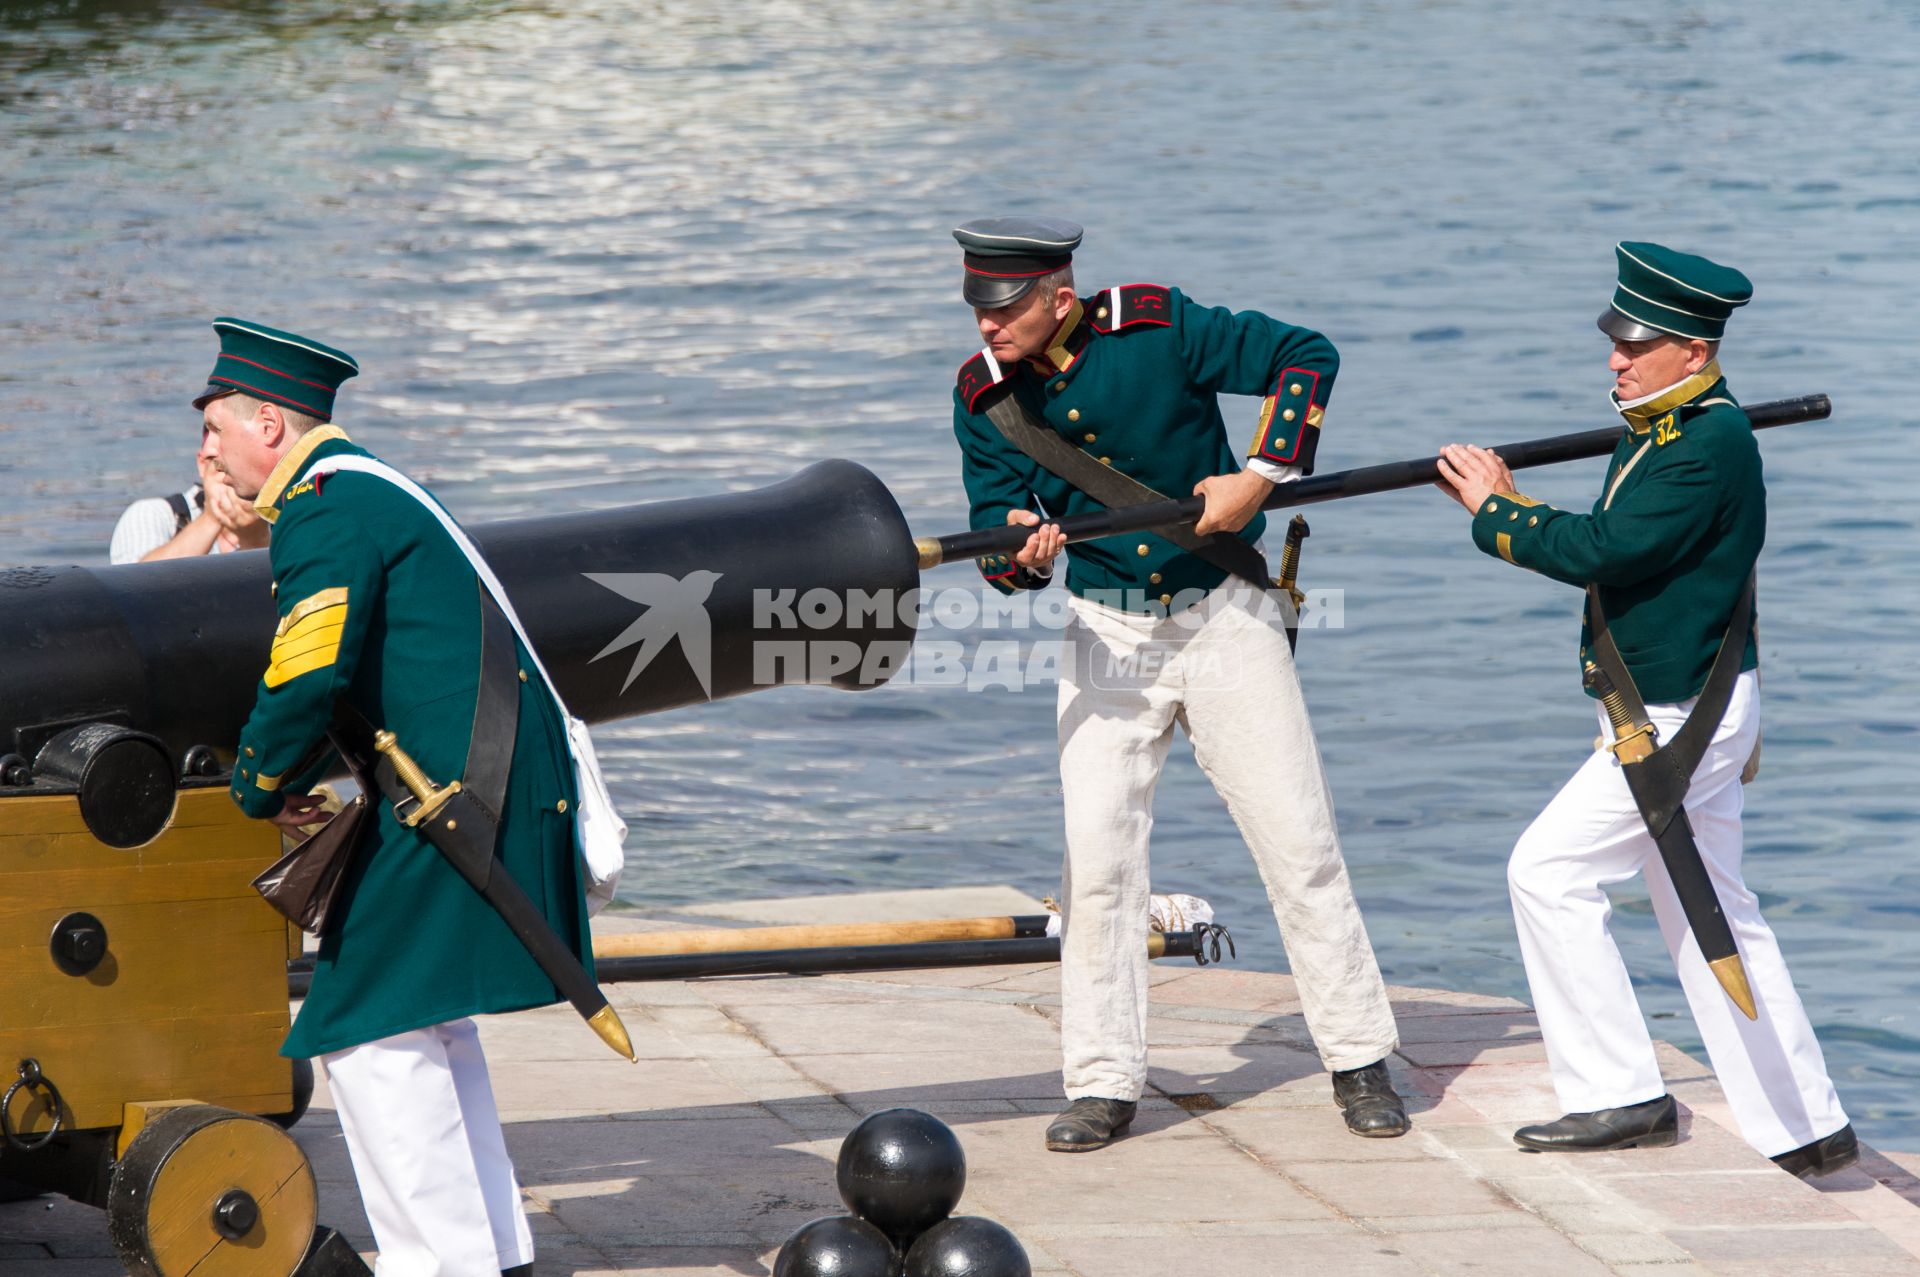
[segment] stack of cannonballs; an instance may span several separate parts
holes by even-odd
[[[954,1133],[940,1120],[918,1110],[899,1108],[880,1111],[861,1121],[842,1143],[835,1172],[840,1196],[852,1214],[815,1220],[796,1231],[781,1248],[774,1264],[774,1277],[1031,1277],[1031,1268],[1023,1247],[1007,1229],[983,1217],[951,1216],[965,1188],[965,1155]]]

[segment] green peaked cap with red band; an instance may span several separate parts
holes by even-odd
[[[229,317],[218,317],[211,324],[220,337],[221,349],[205,389],[192,401],[196,410],[222,395],[238,392],[289,408],[324,421],[331,421],[336,393],[342,382],[360,372],[357,362],[347,353],[296,334]]]
[[[1603,332],[1622,341],[1643,341],[1664,335],[1718,342],[1734,310],[1748,303],[1754,293],[1749,279],[1739,271],[1701,257],[1646,242],[1622,242],[1616,245],[1617,281],[1612,302],[1596,321]]]

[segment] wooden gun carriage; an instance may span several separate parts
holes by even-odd
[[[250,887],[252,878],[279,853],[278,830],[240,814],[209,754],[192,760],[207,775],[182,775],[158,740],[123,727],[92,723],[67,729],[35,748],[34,764],[17,752],[0,761],[0,1087],[0,1186],[14,1194],[52,1191],[105,1209],[110,1239],[129,1271],[144,1277],[341,1277],[366,1270],[350,1247],[318,1223],[315,1177],[304,1153],[288,1132],[312,1093],[311,1067],[277,1055],[290,1023],[285,967],[301,936]]]

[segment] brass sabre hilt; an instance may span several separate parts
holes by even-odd
[[[1297,585],[1303,540],[1311,533],[1304,516],[1297,514],[1291,519],[1283,547],[1276,585],[1290,594],[1297,613],[1303,607],[1307,598]]]
[[[1657,737],[1652,723],[1636,726],[1622,695],[1603,670],[1591,661],[1586,664],[1584,673],[1586,684],[1597,693],[1614,732],[1615,741],[1607,747],[1622,764],[1638,763],[1650,756],[1657,747]]]
[[[403,814],[396,808],[395,814],[407,827],[412,828],[431,818],[453,795],[461,790],[461,782],[455,781],[443,787],[434,784],[415,761],[400,747],[394,734],[384,729],[376,733],[374,741],[375,750],[390,760],[398,777],[416,799],[416,805],[410,812]]]

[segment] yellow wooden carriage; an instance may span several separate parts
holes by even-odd
[[[311,1072],[277,1055],[290,1024],[286,961],[299,950],[299,934],[251,888],[251,880],[280,853],[276,829],[239,813],[218,774],[179,780],[167,752],[149,736],[93,725],[94,737],[62,752],[55,741],[29,767],[19,755],[0,762],[0,1180],[6,1193],[57,1192],[105,1209],[110,1238],[129,1271],[147,1277],[336,1277],[367,1271],[343,1240],[318,1226],[315,1175],[287,1128],[298,1119],[313,1088]]]

